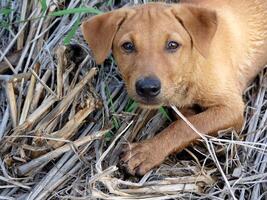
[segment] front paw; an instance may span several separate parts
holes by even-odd
[[[124,152],[121,159],[121,165],[128,170],[126,171],[132,175],[136,175],[141,176],[145,174],[150,170],[155,167],[161,164],[168,155],[164,150],[163,146],[162,146],[156,142],[149,140],[151,141],[146,141],[139,143],[135,143],[129,144],[125,147]]]

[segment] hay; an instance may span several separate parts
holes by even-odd
[[[245,114],[246,122],[240,135],[230,130],[219,133],[219,138],[203,137],[199,144],[188,148],[177,155],[170,156],[159,168],[151,171],[142,178],[130,177],[118,168],[119,154],[123,144],[152,137],[170,123],[160,111],[141,110],[128,98],[123,83],[112,57],[97,69],[79,29],[71,41],[71,45],[63,45],[64,38],[70,31],[81,14],[77,13],[60,17],[47,16],[53,11],[66,8],[77,8],[85,5],[105,11],[126,5],[145,3],[138,1],[121,1],[115,5],[111,1],[71,0],[64,5],[61,1],[46,1],[48,5],[46,12],[47,17],[43,18],[41,4],[37,1],[13,1],[2,0],[0,4],[0,8],[9,7],[13,10],[9,15],[0,15],[0,21],[12,22],[12,25],[0,30],[0,167],[0,199],[150,199],[267,199],[267,156],[266,152],[267,136],[267,71],[262,71],[254,82],[247,90],[244,97],[247,103]],[[83,14],[83,18],[89,15]]]

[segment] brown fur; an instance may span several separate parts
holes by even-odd
[[[200,131],[207,134],[216,134],[219,130],[233,127],[239,130],[243,122],[244,104],[242,100],[242,92],[251,81],[267,62],[267,1],[263,0],[186,0],[181,4],[169,4],[153,3],[132,8],[122,9],[92,18],[82,24],[82,28],[85,39],[89,44],[98,63],[102,63],[112,48],[120,70],[126,83],[129,95],[139,101],[141,105],[152,108],[162,105],[174,105],[185,108],[197,104],[204,108],[203,112],[188,117],[189,121]],[[160,164],[171,153],[180,151],[199,137],[182,120],[178,120],[152,139],[130,145],[123,158],[130,173],[143,175],[152,168]],[[161,93],[153,103],[143,101],[135,92],[135,82],[143,75],[152,75],[160,78],[162,85]],[[128,54],[123,52],[120,45],[126,41],[132,41],[137,48],[134,53]],[[168,40],[174,40],[180,43],[181,47],[175,52],[171,53],[166,51],[165,46]]]

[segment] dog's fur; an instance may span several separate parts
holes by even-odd
[[[186,108],[196,104],[203,108],[203,112],[188,117],[188,119],[200,132],[215,135],[218,130],[225,129],[232,127],[239,131],[243,122],[244,104],[242,98],[242,93],[249,83],[263,67],[267,62],[267,0],[185,0],[180,4],[171,4],[153,3],[130,8],[121,9],[91,18],[82,24],[82,30],[85,38],[93,52],[97,63],[102,63],[112,50],[126,84],[128,93],[142,105],[153,108],[162,105],[173,105]],[[152,168],[160,164],[171,153],[180,151],[199,137],[182,120],[178,120],[154,138],[138,143],[131,144],[122,159],[126,164],[130,173],[142,175]],[[152,102],[146,101],[139,97],[135,90],[135,82],[144,75],[153,75],[160,79],[162,86],[160,95]],[[182,46],[175,52],[167,52],[165,47],[168,40],[178,41]],[[129,54],[122,51],[121,44],[126,41],[132,41],[136,48],[135,52]]]

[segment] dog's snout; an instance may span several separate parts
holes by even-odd
[[[153,98],[159,95],[161,88],[161,83],[159,79],[155,77],[146,77],[139,79],[136,83],[136,91],[139,96],[147,98]]]

